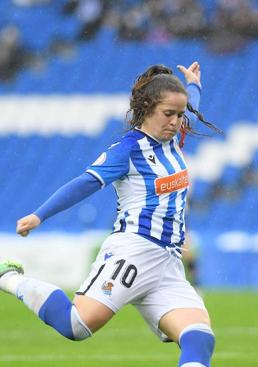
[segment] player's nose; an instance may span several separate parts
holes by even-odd
[[[172,116],[169,122],[170,126],[176,126],[178,121],[178,117],[176,116]]]

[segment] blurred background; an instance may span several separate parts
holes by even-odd
[[[203,92],[200,109],[207,120],[224,130],[224,136],[198,137],[187,137],[184,152],[190,167],[192,182],[187,216],[188,242],[197,260],[197,281],[200,286],[211,288],[258,288],[258,225],[257,221],[258,193],[258,71],[258,1],[239,0],[6,0],[0,0],[0,252],[0,256],[22,261],[28,273],[73,289],[82,282],[97,249],[104,237],[111,231],[116,212],[116,198],[113,188],[109,187],[70,209],[51,218],[27,238],[19,238],[15,233],[16,220],[32,212],[61,185],[78,175],[127,129],[125,120],[130,89],[135,79],[148,65],[159,63],[170,65],[177,74],[176,64],[188,66],[197,59],[201,64]],[[207,133],[200,124],[196,124],[196,130]]]

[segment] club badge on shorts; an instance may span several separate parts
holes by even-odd
[[[114,285],[113,283],[109,281],[105,281],[102,286],[101,288],[104,294],[109,295],[109,297],[112,293],[112,289]]]

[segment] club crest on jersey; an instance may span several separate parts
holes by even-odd
[[[105,162],[106,158],[106,153],[104,153],[106,152],[102,153],[92,165],[101,165]]]
[[[109,281],[105,281],[102,286],[101,288],[104,294],[109,295],[113,294],[112,293],[112,289],[114,285],[113,283]]]
[[[188,172],[186,169],[179,172],[173,174],[169,176],[158,178],[155,181],[155,190],[157,195],[159,195],[174,192],[187,187],[189,186],[189,181]]]

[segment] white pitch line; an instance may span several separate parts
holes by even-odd
[[[84,355],[47,355],[21,355],[17,356],[13,355],[4,355],[0,356],[0,361],[10,362],[15,361],[20,361],[33,362],[38,361],[71,360],[86,360],[95,360],[102,361],[109,360],[107,361],[128,360],[166,360],[170,358],[174,360],[175,356],[170,356],[167,354],[148,354],[144,355],[136,354],[124,355],[126,354],[115,354],[102,356],[100,355],[96,355],[90,356],[86,354]],[[232,352],[216,352],[213,358],[214,360],[219,359],[229,360],[234,359],[238,359],[258,361],[258,353]]]
[[[214,355],[213,359],[240,359],[247,360],[245,359],[256,361],[258,361],[258,351],[257,353],[241,352],[218,352]]]
[[[240,336],[238,335],[249,336],[258,336],[258,327],[230,327],[232,328],[224,327],[221,328],[214,328],[215,335],[219,337],[223,335],[227,336],[228,335],[233,335]],[[129,337],[137,335],[135,329],[132,330],[128,329],[120,329],[115,330],[109,329],[111,330],[103,330],[98,333],[93,337],[97,338],[101,338],[117,336],[124,337]],[[17,338],[24,335],[24,331],[20,330],[8,330],[2,329],[0,332],[0,338],[3,337],[6,339],[7,334],[9,339],[13,338]],[[152,332],[146,328],[136,330],[138,335],[148,335]],[[40,335],[49,336],[51,337],[52,333],[46,329],[43,328],[40,332]],[[34,335],[39,335],[39,330],[29,330],[27,334]]]
[[[214,331],[216,335],[242,335],[249,336],[258,335],[258,327],[235,327],[227,328],[229,327],[224,327],[222,328],[214,328]]]
[[[157,355],[158,354],[148,355],[150,354],[142,355],[135,355],[129,354],[131,355],[117,354],[110,354],[105,356],[97,355],[90,356],[85,353],[85,355],[28,355],[18,355],[20,356],[4,355],[0,356],[0,361],[25,361],[29,362],[42,361],[67,360],[96,360],[103,361],[107,360],[112,361],[124,359],[122,360],[140,360],[153,359],[157,360],[164,359],[168,359],[168,356],[163,354]]]

